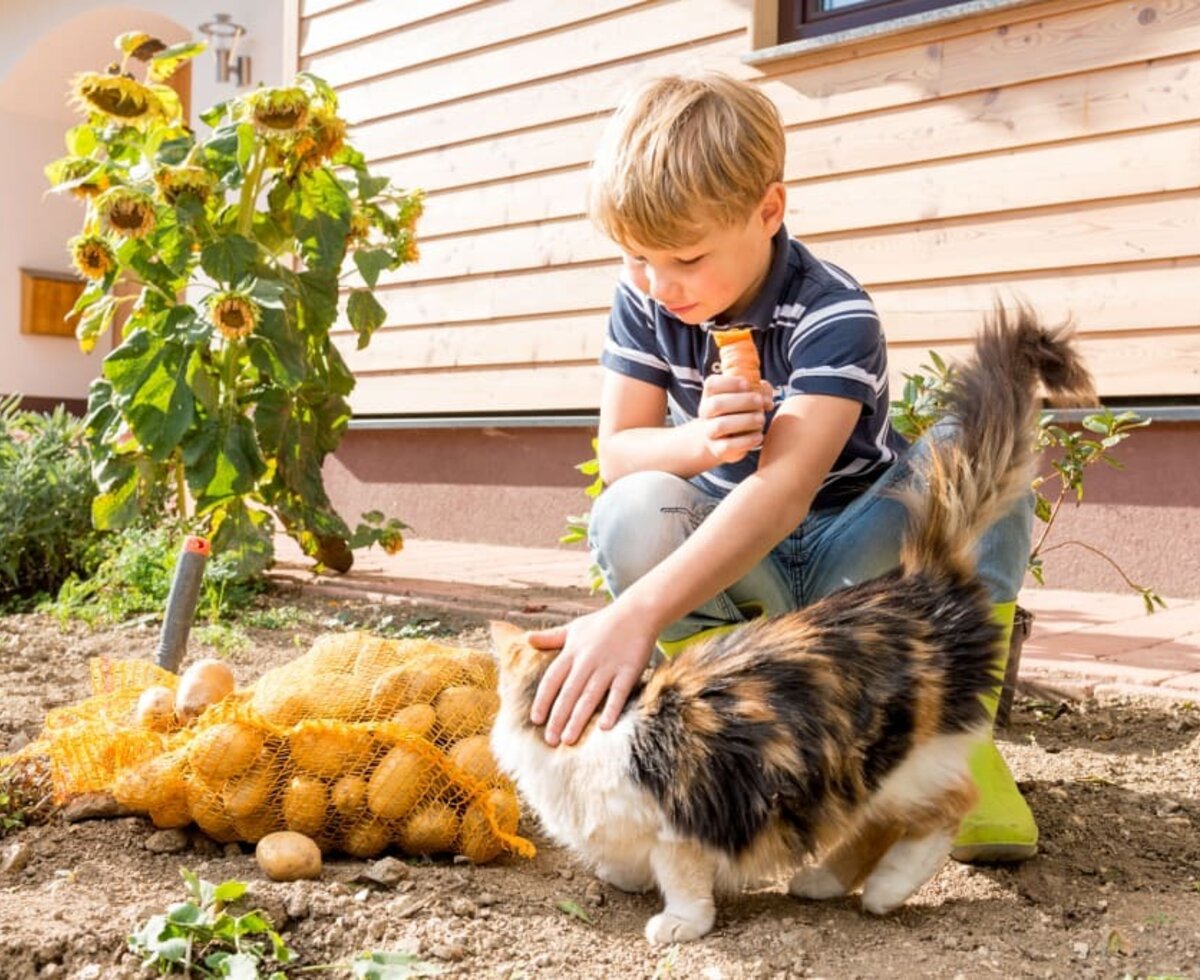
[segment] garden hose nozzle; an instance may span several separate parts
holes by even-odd
[[[211,552],[211,545],[206,538],[198,536],[188,536],[183,545],[170,590],[155,663],[161,668],[176,673],[186,649],[188,637],[196,610],[206,562]]]

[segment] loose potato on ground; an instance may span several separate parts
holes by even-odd
[[[406,745],[402,744],[393,748],[380,762],[368,782],[367,801],[369,810],[378,817],[389,820],[404,817],[428,790],[434,775],[434,764],[426,755]]]
[[[489,731],[499,709],[499,695],[494,691],[474,686],[453,686],[445,689],[438,696],[434,706],[441,737],[459,739]]]
[[[499,777],[499,771],[490,750],[488,736],[476,735],[461,740],[453,745],[447,753],[449,762],[467,776],[480,783],[490,783]]]
[[[144,690],[137,701],[134,714],[135,722],[138,726],[154,732],[168,732],[177,726],[175,711],[175,694],[171,689],[160,685],[155,685]]]
[[[311,721],[299,724],[288,737],[292,760],[298,768],[322,777],[333,778],[350,771],[365,769],[379,745],[370,732],[361,728],[350,727],[343,723]]]
[[[258,841],[255,852],[256,861],[269,878],[278,881],[288,881],[320,878],[322,870],[322,861],[320,849],[312,839],[302,834],[291,831],[279,831],[265,835]]]
[[[324,825],[330,802],[328,788],[323,781],[309,776],[299,775],[292,779],[284,793],[282,804],[283,817],[288,829],[314,837],[318,834]]]
[[[450,851],[458,835],[460,824],[459,817],[455,809],[443,803],[433,802],[423,806],[408,817],[401,827],[398,841],[407,854],[424,855]]]
[[[188,757],[193,770],[208,783],[220,783],[238,775],[250,768],[259,756],[264,744],[264,735],[260,730],[239,722],[225,722],[201,730],[189,744]]]
[[[211,658],[196,661],[184,671],[175,695],[175,714],[181,724],[188,724],[208,708],[233,692],[235,685],[234,675],[229,666],[222,661]]]
[[[491,805],[498,829],[506,834],[516,834],[519,822],[519,805],[515,795],[508,789],[498,788],[489,791],[481,800],[469,806],[462,819],[459,846],[461,853],[474,863],[485,863],[495,858],[505,849],[505,845],[496,834],[488,822],[484,806]]]

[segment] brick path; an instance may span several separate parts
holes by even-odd
[[[332,596],[371,596],[416,607],[438,607],[511,620],[530,626],[562,621],[597,607],[601,600],[586,589],[589,558],[583,551],[527,548],[412,539],[398,556],[388,556],[376,549],[356,554],[356,567],[345,576],[314,576],[293,541],[282,537],[275,540],[279,565],[273,575]],[[1168,608],[1148,616],[1138,595],[1028,588],[1021,593],[1020,603],[1034,614],[1033,632],[1023,647],[1019,675],[1085,693],[1129,693],[1200,701],[1200,599],[1166,599]]]

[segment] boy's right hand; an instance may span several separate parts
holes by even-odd
[[[717,463],[732,463],[740,460],[763,443],[766,414],[772,404],[770,384],[764,381],[757,391],[744,380],[723,374],[713,374],[705,379],[697,419],[703,434],[705,448]]]

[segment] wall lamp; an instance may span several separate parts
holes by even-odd
[[[213,20],[200,25],[199,29],[210,41],[217,64],[216,80],[221,84],[235,78],[237,86],[241,87],[251,84],[251,60],[249,56],[236,54],[238,43],[245,33],[245,28],[232,20],[229,14],[217,13]]]

